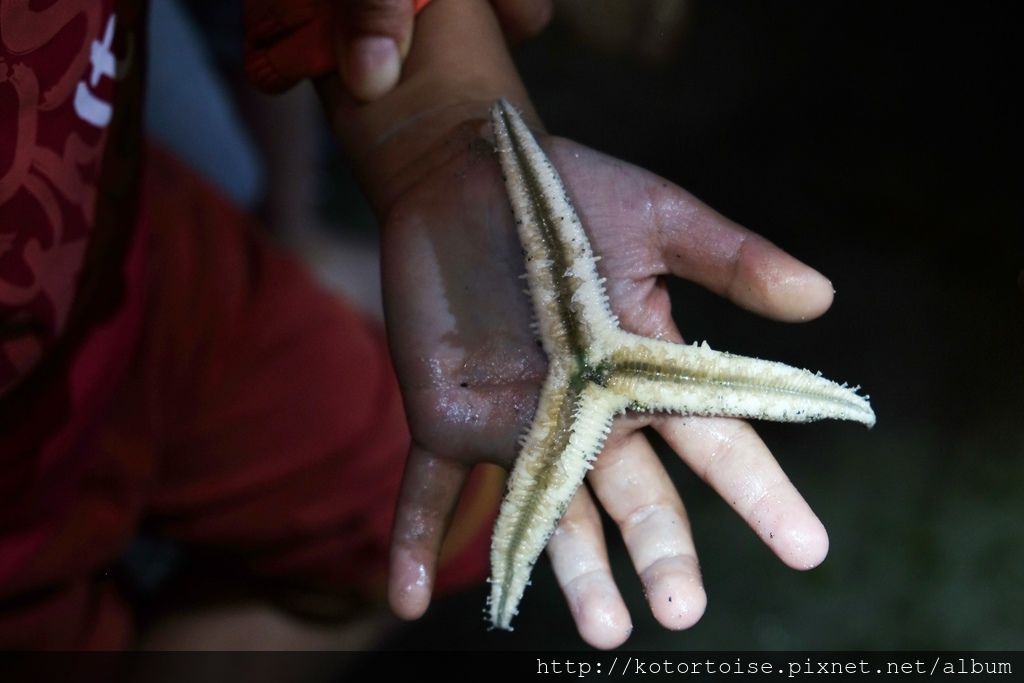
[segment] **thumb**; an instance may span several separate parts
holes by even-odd
[[[359,101],[372,101],[384,95],[396,85],[399,79],[402,60],[407,53],[412,39],[414,15],[414,0],[342,0],[335,5],[337,38],[336,45],[336,58],[341,78],[348,92]]]

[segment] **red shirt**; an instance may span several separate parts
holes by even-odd
[[[69,501],[86,456],[81,450],[90,432],[102,419],[130,357],[141,324],[144,227],[136,216],[142,160],[141,110],[145,49],[145,3],[131,0],[0,0],[0,473],[0,585],[5,584],[45,538]],[[315,24],[326,42],[332,34],[321,27],[332,18],[327,0],[276,0],[250,3],[249,17],[258,15],[264,30],[253,58],[271,64],[286,50],[293,81],[323,71],[331,45],[309,42],[298,53],[289,37]]]
[[[145,47],[145,3],[131,0],[0,0],[0,583],[5,593],[19,590],[19,571],[65,515],[83,469],[87,466],[89,435],[103,420],[134,350],[142,319],[145,227],[137,215],[142,148],[141,111]],[[249,71],[264,88],[279,89],[333,69],[332,0],[247,0]],[[417,10],[427,2],[415,0]]]
[[[56,518],[82,466],[76,446],[101,417],[126,366],[141,321],[142,227],[135,219],[141,149],[140,116],[143,52],[144,11],[138,2],[108,0],[70,1],[4,0],[0,3],[0,470],[0,585],[46,535],[47,520]]]

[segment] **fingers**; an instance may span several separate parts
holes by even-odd
[[[415,445],[410,452],[403,477],[392,536],[388,589],[389,603],[396,614],[405,619],[419,618],[429,605],[442,541],[469,470],[465,465],[439,457]]]
[[[413,33],[414,9],[413,0],[339,0],[336,5],[338,20],[337,61],[342,79],[349,93],[359,101],[372,101],[384,95],[396,85],[399,79],[402,61],[409,50]]]
[[[673,417],[663,419],[656,423],[657,430],[686,463],[728,502],[783,562],[796,569],[809,569],[821,564],[828,552],[828,538],[824,527],[792,484],[751,426],[743,421],[730,418],[703,418]]]
[[[492,0],[492,5],[501,24],[504,34],[513,42],[529,38],[541,32],[550,21],[553,11],[552,0]]]
[[[825,312],[831,304],[833,296],[832,284],[822,275],[756,234],[730,221],[677,187],[660,182],[652,192],[655,209],[656,245],[666,271],[698,283],[742,307],[762,315],[780,320],[794,322],[815,318]]]
[[[678,494],[648,441],[640,431],[628,435],[620,446],[606,449],[588,477],[595,493],[606,510],[619,527],[655,618],[665,627],[677,630],[691,627],[700,619],[706,606],[706,599],[689,522]]]
[[[630,617],[611,573],[599,515],[586,488],[580,487],[547,546],[555,574],[565,596],[581,637],[593,647],[606,649],[619,646],[627,639],[632,629]]]
[[[357,100],[367,102],[378,99],[391,90],[399,81],[403,61],[408,53],[413,38],[415,7],[414,0],[337,0],[338,32],[336,59],[341,77],[349,93]],[[511,40],[518,41],[539,33],[550,20],[552,12],[552,0],[493,0],[492,4],[504,31]]]

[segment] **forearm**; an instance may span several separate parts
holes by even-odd
[[[539,123],[512,62],[497,21],[488,0],[435,0],[418,16],[411,50],[403,68],[403,79],[393,91],[373,103],[355,104],[342,90],[336,77],[323,80],[317,85],[336,132],[379,216],[384,216],[406,187],[459,150],[444,145],[464,126],[484,125],[492,101],[502,96],[523,110],[534,125]]]

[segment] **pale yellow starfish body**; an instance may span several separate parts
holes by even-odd
[[[872,426],[876,420],[867,398],[811,372],[772,362],[715,351],[706,346],[676,344],[639,336],[622,330],[611,311],[588,239],[558,175],[514,107],[500,100],[491,111],[500,162],[525,256],[528,283],[549,368],[532,425],[523,440],[492,537],[490,619],[492,626],[509,630],[534,565],[589,468],[600,453],[614,417],[629,409],[800,422],[829,418],[853,420]]]

